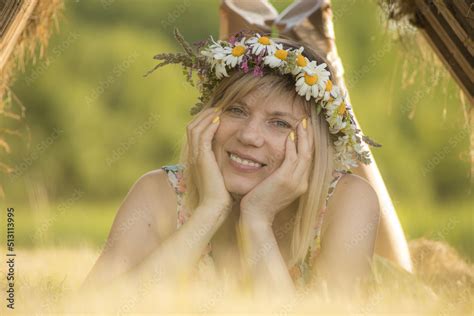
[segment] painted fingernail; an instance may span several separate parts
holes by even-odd
[[[303,128],[306,129],[307,127],[307,121],[305,117],[302,121]]]
[[[295,136],[293,131],[291,131],[289,137],[290,135],[290,138],[293,142],[294,140]]]
[[[221,119],[219,118],[221,117],[217,116],[213,119],[212,123],[216,123]]]

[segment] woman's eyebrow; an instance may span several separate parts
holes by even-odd
[[[272,112],[268,113],[268,114],[273,116],[288,117],[294,121],[298,121],[298,119],[290,113],[288,112],[278,111],[274,111]],[[235,102],[235,103],[242,105],[248,108],[248,104],[244,101],[243,100],[240,100]]]
[[[275,111],[274,111],[270,113],[270,115],[277,116],[284,116],[288,117],[293,120],[295,121],[299,120],[290,113],[289,112]]]

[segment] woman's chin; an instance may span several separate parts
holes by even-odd
[[[242,184],[239,184],[235,185],[226,185],[228,191],[232,196],[235,199],[239,199],[249,192],[250,192],[251,188],[250,186],[243,186]]]

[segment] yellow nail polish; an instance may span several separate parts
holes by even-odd
[[[290,138],[293,142],[295,138],[294,132],[292,130],[290,133]]]
[[[217,116],[213,119],[212,123],[216,123],[221,119],[219,118],[221,117]]]
[[[307,121],[305,117],[302,122],[303,128],[306,129],[307,127]]]
[[[214,112],[218,112],[221,108],[222,107],[216,107],[214,110]]]

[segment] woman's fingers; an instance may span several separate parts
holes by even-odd
[[[221,108],[211,107],[204,110],[197,114],[195,118],[188,123],[188,127],[192,128],[197,125],[198,125],[200,121],[210,113],[216,112]]]
[[[197,119],[199,120],[194,121],[192,124],[188,125],[188,140],[190,144],[190,149],[195,159],[199,153],[199,149],[201,134],[212,121],[219,112],[215,112],[213,107],[204,111],[202,116]]]
[[[295,141],[296,137],[294,131],[291,131],[288,136],[286,140],[285,151],[285,156],[283,161],[279,169],[285,174],[284,177],[286,177],[287,173],[288,175],[292,173],[296,165],[297,159],[296,145]]]
[[[189,123],[188,124],[186,130],[187,134],[188,146],[190,153],[193,153],[193,147],[195,147],[195,144],[193,144],[193,140],[194,128],[204,119],[212,113],[212,109],[207,109],[197,114],[195,118]]]
[[[220,124],[220,116],[218,115],[214,115],[212,120],[205,128],[202,132],[201,135],[199,142],[199,148],[207,153],[212,151],[212,141],[215,134]]]
[[[313,138],[312,125],[309,119],[305,118],[297,127],[298,136],[298,159],[297,164],[294,171],[295,176],[302,180],[306,179],[309,173],[309,169],[313,155]]]

